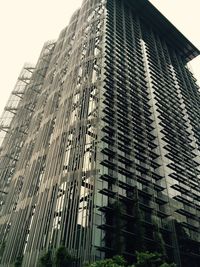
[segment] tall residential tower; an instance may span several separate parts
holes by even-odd
[[[84,0],[81,8],[74,13],[69,24],[61,33],[57,41],[46,43],[35,67],[26,65],[22,71],[1,119],[0,130],[5,132],[2,141],[0,156],[0,254],[1,266],[11,266],[18,257],[23,257],[23,266],[37,266],[38,259],[47,251],[63,245],[77,258],[77,265],[82,266],[84,262],[111,257],[116,254],[122,254],[130,263],[134,261],[134,251],[143,249],[165,253],[170,261],[176,262],[178,267],[197,267],[200,259],[200,92],[195,79],[186,64],[199,54],[199,50],[187,39],[147,0]]]

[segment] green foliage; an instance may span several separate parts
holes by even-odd
[[[163,263],[160,267],[176,267],[176,264],[172,263],[171,264],[167,263]]]
[[[21,267],[22,266],[23,256],[18,256],[14,264],[14,267]]]
[[[43,267],[52,267],[53,265],[52,255],[52,251],[50,249],[48,252],[43,255],[40,259],[40,266]]]
[[[136,252],[137,263],[136,263],[135,267],[176,267],[176,265],[174,263],[170,264],[166,263],[164,259],[163,260],[163,255],[157,252],[152,253],[147,251],[145,252]]]
[[[108,259],[97,261],[91,264],[87,265],[87,267],[124,267],[126,264],[126,262],[122,256],[115,256],[111,259]]]
[[[164,258],[167,258],[167,254],[165,246],[165,241],[164,243],[163,237],[161,233],[157,224],[154,224],[155,228],[154,233],[155,247],[155,251],[156,251],[161,254]]]
[[[156,252],[152,253],[147,251],[143,252],[136,252],[136,255],[137,263],[134,265],[128,267],[175,267],[177,266],[173,263],[169,264],[164,261],[162,256],[161,254]],[[100,260],[88,265],[85,265],[85,267],[123,267],[127,266],[127,263],[122,256],[116,256],[111,259]]]
[[[67,267],[71,266],[75,259],[74,257],[70,255],[66,248],[64,246],[60,246],[54,253],[50,250],[41,257],[39,261],[41,267]]]
[[[136,234],[136,241],[137,249],[140,251],[145,251],[145,245],[144,236],[145,236],[144,232],[144,228],[142,224],[142,215],[140,209],[138,205],[138,203],[136,203],[135,208],[135,219],[136,231],[137,229]]]
[[[137,262],[135,266],[138,267],[159,267],[162,263],[162,255],[156,252],[155,253],[151,253],[147,251],[145,252],[136,252],[136,254]]]
[[[74,257],[70,255],[66,248],[67,247],[61,246],[61,248],[60,246],[56,252],[55,257],[55,265],[56,267],[71,266],[75,259]]]

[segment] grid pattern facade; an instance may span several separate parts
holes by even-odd
[[[45,252],[63,245],[77,258],[77,266],[82,266],[83,262],[111,257],[117,253],[123,254],[129,262],[134,262],[134,251],[143,248],[153,252],[159,241],[163,242],[166,255],[180,267],[197,266],[200,259],[200,201],[199,185],[200,177],[200,136],[199,132],[200,106],[200,92],[195,80],[187,66],[189,55],[184,55],[167,35],[163,35],[157,27],[148,21],[142,11],[136,8],[136,1],[108,0],[85,0],[79,10],[74,13],[69,24],[61,33],[57,41],[45,44],[36,66],[28,70],[28,78],[14,113],[6,130],[0,154],[0,236],[1,247],[0,254],[1,266],[10,266],[19,256],[23,256],[23,266],[37,266],[38,259]]]

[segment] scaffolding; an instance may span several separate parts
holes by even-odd
[[[6,135],[9,131],[11,126],[12,121],[20,105],[21,99],[22,101],[27,86],[30,82],[31,77],[34,70],[34,65],[30,64],[31,63],[26,63],[22,69],[22,70],[19,76],[13,91],[12,91],[10,96],[5,107],[1,117],[0,118],[0,152],[2,149],[2,145]]]

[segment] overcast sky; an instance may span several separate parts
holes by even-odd
[[[38,57],[44,42],[50,39],[57,39],[60,31],[67,25],[72,14],[81,4],[82,0],[0,0],[0,34],[1,38],[0,47],[0,104],[0,115],[15,84],[19,73],[24,63],[29,62],[36,63]],[[199,31],[200,19],[199,13],[200,7],[200,0],[150,0],[177,28],[200,49],[200,29]],[[195,75],[200,85],[200,56],[191,62],[191,66]]]

